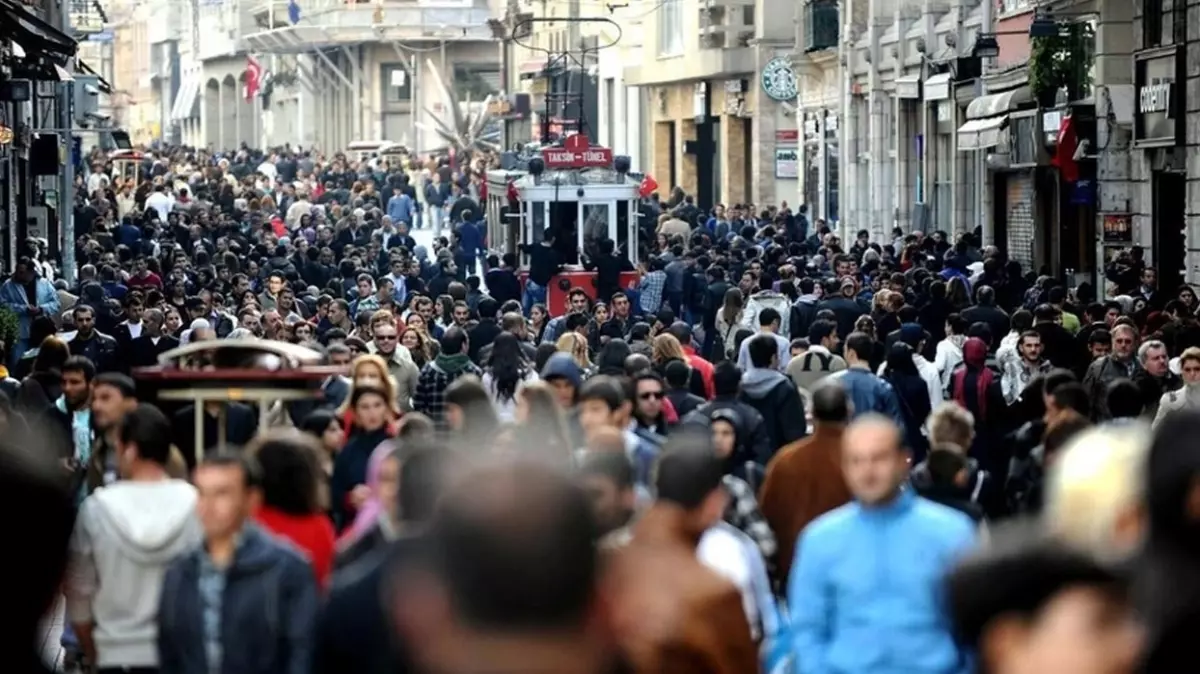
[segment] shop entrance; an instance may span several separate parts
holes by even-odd
[[[1153,173],[1152,181],[1153,197],[1153,265],[1158,271],[1158,288],[1170,294],[1183,283],[1186,262],[1185,215],[1186,173],[1158,171]]]

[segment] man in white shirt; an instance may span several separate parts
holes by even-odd
[[[174,198],[166,192],[166,186],[161,184],[154,185],[154,192],[146,199],[145,203],[147,208],[153,208],[159,216],[161,221],[166,222],[169,214],[173,209],[175,202]]]

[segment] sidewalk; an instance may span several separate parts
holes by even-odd
[[[63,654],[60,642],[64,621],[64,610],[63,601],[60,599],[45,621],[43,626],[41,646],[44,660],[47,664],[52,666],[57,671],[61,671]]]

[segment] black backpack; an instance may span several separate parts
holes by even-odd
[[[833,357],[832,355],[820,352],[808,351],[803,356],[801,363],[801,371],[806,372],[819,372],[826,373],[831,372]],[[813,356],[817,357],[820,362],[820,370],[813,370],[811,361]]]

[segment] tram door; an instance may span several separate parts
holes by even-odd
[[[579,229],[579,247],[590,258],[594,259],[599,253],[599,241],[606,239],[618,240],[617,225],[617,211],[616,204],[610,201],[597,202],[593,201],[582,201],[577,204],[579,209],[578,222],[583,224]]]

